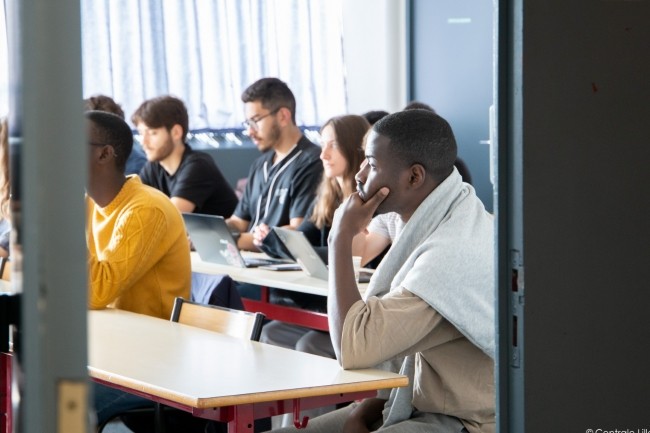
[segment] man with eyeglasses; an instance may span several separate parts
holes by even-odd
[[[319,158],[320,148],[307,139],[295,123],[296,102],[293,93],[285,83],[276,78],[263,78],[250,85],[242,94],[247,119],[243,124],[252,140],[260,151],[265,152],[251,165],[245,191],[232,217],[227,220],[229,226],[241,233],[238,242],[240,249],[257,251],[272,227],[279,226],[294,229],[298,227],[307,213],[322,177],[322,165]]]
[[[137,175],[124,176],[125,164],[134,142],[131,128],[117,115],[100,111],[87,111],[86,116],[89,139],[86,233],[89,273],[89,309],[102,309],[108,306],[169,320],[175,298],[179,296],[189,299],[191,280],[190,252],[183,221],[179,211],[163,193],[142,183]],[[108,387],[98,385],[94,387],[95,407],[99,425],[127,409],[152,406],[151,401]]]

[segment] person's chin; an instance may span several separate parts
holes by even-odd
[[[255,144],[257,148],[260,152],[265,152],[269,150],[270,148],[270,146],[264,142],[254,141]]]

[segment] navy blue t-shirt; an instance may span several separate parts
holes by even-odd
[[[243,196],[234,212],[237,217],[250,222],[248,230],[252,230],[257,224],[264,223],[271,227],[289,225],[291,218],[305,218],[315,197],[317,188],[321,180],[323,169],[320,159],[321,148],[310,141],[303,135],[295,147],[284,159],[273,166],[274,151],[268,151],[255,160],[251,167]]]

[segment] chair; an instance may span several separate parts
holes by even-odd
[[[185,324],[217,332],[236,337],[249,339],[253,341],[259,341],[264,318],[264,314],[236,310],[213,305],[203,304],[177,297],[175,301],[172,313],[171,321]]]
[[[176,297],[172,312],[171,321],[225,334],[234,337],[259,341],[265,315],[261,313],[246,312],[219,306],[200,303]],[[182,411],[166,407],[158,402],[153,409],[129,411],[120,415],[125,425],[135,431],[140,431],[151,425],[151,416],[153,412],[155,431],[160,432],[164,431],[165,417],[172,415],[185,418],[185,422],[196,421],[189,415]],[[203,431],[203,426],[199,426],[200,430]]]

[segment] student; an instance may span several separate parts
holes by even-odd
[[[254,161],[250,169],[244,193],[232,217],[227,220],[229,226],[240,232],[238,243],[240,249],[257,251],[272,226],[278,226],[296,229],[302,222],[314,198],[316,190],[322,174],[322,166],[319,160],[320,148],[306,138],[295,123],[296,102],[293,94],[287,84],[276,78],[262,78],[249,86],[242,94],[246,118],[244,125],[257,148],[264,153]]]
[[[166,319],[170,318],[175,296],[189,297],[191,271],[189,248],[181,215],[166,196],[153,188],[143,185],[136,175],[124,176],[126,158],[132,145],[133,135],[127,124],[117,116],[110,113],[98,111],[87,111],[86,116],[88,125],[90,149],[87,194],[87,237],[90,287],[89,292],[89,305],[91,309],[100,309],[112,304],[117,308]]]
[[[124,176],[125,163],[133,142],[132,131],[124,121],[116,115],[100,111],[87,111],[86,115],[89,141],[86,235],[88,250],[89,280],[89,309],[101,309],[109,306],[169,320],[176,296],[189,298],[191,279],[190,251],[181,215],[168,198],[156,189],[143,185],[137,175]],[[102,423],[128,409],[152,406],[151,401],[108,387],[98,385],[93,388],[98,423]]]
[[[117,115],[123,119],[125,118],[123,110],[120,105],[115,102],[111,97],[102,94],[98,94],[87,98],[84,102],[86,112],[87,111],[96,110],[109,112]],[[146,162],[146,157],[140,145],[134,143],[132,150],[127,160],[125,171],[125,175],[138,174]]]
[[[321,158],[324,171],[318,194],[308,213],[309,217],[297,228],[303,232],[312,245],[317,248],[326,248],[334,212],[343,201],[356,190],[355,175],[363,159],[363,139],[371,125],[361,116],[353,115],[344,115],[329,119],[321,129]],[[271,321],[263,329],[260,341],[323,356],[335,358],[328,333],[275,321]],[[326,298],[319,296],[283,291],[284,295],[288,297],[296,304],[310,305],[314,308],[325,311]]]
[[[162,96],[144,101],[132,116],[132,121],[138,130],[142,140],[142,145],[148,161],[140,173],[142,182],[155,188],[166,194],[180,211],[217,215],[229,217],[237,204],[237,197],[210,155],[193,150],[185,141],[188,130],[188,114],[183,101],[171,96]]]
[[[401,371],[410,377],[410,387],[393,389],[389,400],[382,398],[367,399],[309,421],[306,432],[373,431],[379,427],[385,432],[495,432],[494,350],[494,241],[493,218],[485,209],[471,186],[463,182],[453,165],[456,155],[456,143],[449,124],[434,113],[423,110],[408,110],[389,115],[375,124],[367,139],[366,163],[356,176],[360,188],[336,212],[330,233],[328,317],[333,346],[343,368],[367,368],[400,357],[405,357]],[[365,300],[356,289],[351,250],[352,238],[364,229],[375,212],[381,213],[396,211],[407,225],[372,277]]]
[[[361,244],[363,247],[361,255],[362,257],[362,263],[365,267],[368,263],[375,263],[380,261],[383,255],[398,236],[404,226],[404,222],[400,219],[398,214],[392,212],[379,215],[372,220],[368,226],[365,241]],[[471,185],[472,183],[471,176],[468,167],[461,158],[457,156],[454,165],[457,169],[463,181]],[[418,101],[411,101],[405,106],[403,110],[409,110],[420,109],[429,111],[435,114],[435,110],[429,105]]]

